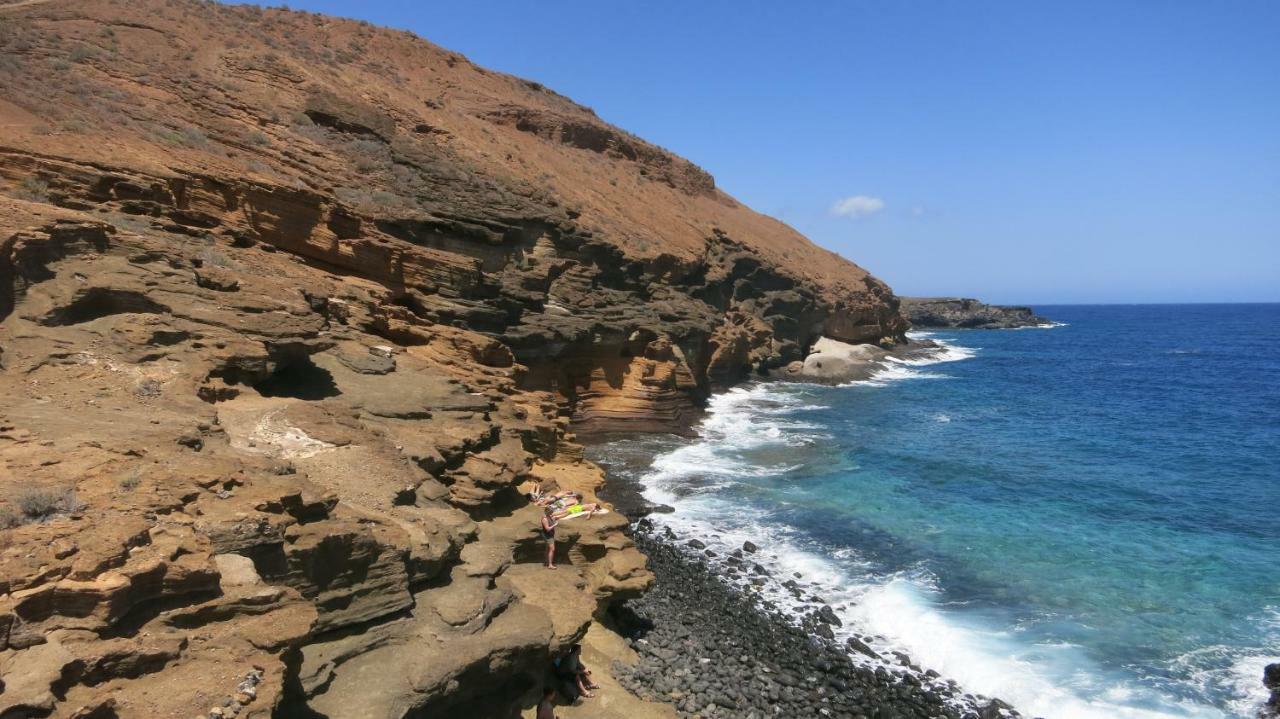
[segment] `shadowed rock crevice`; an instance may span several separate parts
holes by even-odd
[[[52,326],[80,324],[111,315],[129,313],[142,313],[159,314],[168,312],[169,308],[148,298],[143,292],[102,287],[92,287],[78,293],[68,305],[55,309],[40,319],[41,324]]]
[[[313,401],[339,396],[341,393],[329,371],[316,365],[309,356],[304,355],[287,359],[279,363],[273,372],[265,379],[253,383],[253,387],[264,397],[285,397]]]

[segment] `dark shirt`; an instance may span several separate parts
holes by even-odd
[[[560,660],[558,671],[563,676],[574,676],[581,672],[581,664],[577,655],[571,654]]]

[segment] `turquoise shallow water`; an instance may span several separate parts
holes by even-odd
[[[1261,667],[1280,653],[1280,305],[1038,307],[1063,325],[1049,330],[932,332],[948,348],[911,364],[891,363],[872,381],[841,387],[772,383],[738,389],[715,398],[699,440],[626,440],[594,450],[603,459],[657,451],[657,460],[632,472],[653,498],[677,507],[663,521],[731,543],[748,536],[766,542],[772,563],[804,573],[856,628],[981,692],[1007,698],[1026,713],[1049,717],[1251,716],[1261,698]]]

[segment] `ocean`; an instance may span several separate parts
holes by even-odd
[[[784,382],[751,383],[713,397],[697,438],[629,437],[594,446],[589,455],[675,511],[652,516],[684,536],[698,536],[721,555],[748,539],[762,547],[757,556],[776,578],[798,575],[806,593],[831,604],[845,623],[840,632],[867,638],[880,651],[900,650],[973,692],[1003,698],[1028,716],[1055,718],[1252,717],[1266,696],[1260,677],[1265,663],[1280,660],[1280,305],[1037,306],[1058,324],[1052,328],[915,332],[941,346],[911,362],[889,362],[869,380],[836,387]],[[804,607],[779,587],[769,586],[770,598]]]

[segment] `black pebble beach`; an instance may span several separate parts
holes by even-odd
[[[868,719],[994,719],[1020,716],[1003,702],[965,695],[959,687],[933,673],[910,667],[906,657],[871,659],[872,651],[856,640],[840,645],[832,636],[831,625],[839,622],[827,607],[803,617],[789,617],[754,594],[717,579],[714,568],[665,530],[657,532],[643,519],[637,526],[635,541],[648,556],[657,583],[647,594],[620,607],[613,615],[641,659],[634,667],[617,661],[611,671],[627,689],[645,699],[670,702],[682,717],[862,717]],[[868,660],[854,661],[854,652]]]

